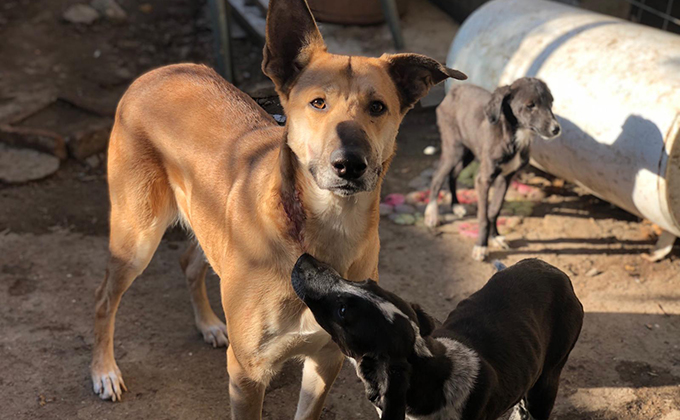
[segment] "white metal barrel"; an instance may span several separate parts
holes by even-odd
[[[532,159],[535,164],[550,173],[582,185],[603,199],[654,222],[675,236],[680,236],[680,36],[610,17],[552,2],[536,0],[495,0],[478,9],[462,25],[450,49],[447,65],[467,73],[470,82],[491,90],[525,76],[539,77],[549,85],[555,99],[553,110],[560,120],[563,130],[559,138],[549,141],[537,139],[532,147]]]

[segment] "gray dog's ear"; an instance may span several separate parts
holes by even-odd
[[[511,93],[511,88],[508,84],[508,86],[503,86],[498,88],[494,91],[490,100],[485,107],[484,110],[488,120],[491,124],[495,124],[499,121],[502,110],[503,102],[509,97]]]
[[[381,58],[388,62],[389,72],[398,90],[401,103],[401,111],[404,112],[414,106],[417,101],[428,93],[431,87],[443,81],[449,77],[460,80],[464,80],[468,77],[462,72],[446,67],[437,61],[424,55],[406,53],[401,54],[384,54]]]
[[[326,47],[309,8],[305,0],[270,0],[267,14],[266,33],[266,41],[263,53],[262,71],[274,82],[278,94],[286,97],[290,89],[290,83],[309,63],[314,53],[318,51],[326,51]]]
[[[421,336],[426,337],[432,334],[437,325],[436,321],[433,317],[428,314],[417,304],[412,303],[411,306],[416,314],[419,326]]]

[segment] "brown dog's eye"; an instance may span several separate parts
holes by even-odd
[[[326,108],[326,105],[324,99],[320,98],[315,98],[310,104],[315,108],[321,110]]]
[[[386,109],[386,107],[382,102],[378,101],[373,101],[370,105],[370,106],[369,110],[372,115],[376,116],[380,115],[384,113]]]
[[[529,109],[533,109],[535,106],[536,105],[532,102],[529,103],[525,106]]]

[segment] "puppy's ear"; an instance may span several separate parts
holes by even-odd
[[[411,305],[413,309],[416,314],[419,326],[421,336],[424,337],[431,335],[437,325],[437,323],[435,319],[424,311],[418,304],[412,303]]]
[[[387,61],[390,75],[394,82],[399,93],[401,104],[401,111],[405,112],[416,104],[417,101],[428,93],[431,87],[441,82],[450,77],[460,80],[464,80],[468,78],[464,73],[446,67],[437,61],[424,55],[405,53],[402,54],[384,54],[381,58]]]
[[[278,93],[282,96],[287,96],[291,83],[310,61],[314,53],[318,51],[326,51],[326,47],[309,8],[305,0],[270,0],[267,14],[266,33],[266,41],[263,53],[262,70],[274,83]]]
[[[485,107],[484,110],[488,120],[491,124],[495,124],[499,121],[502,110],[503,104],[510,96],[511,92],[511,88],[508,84],[508,86],[503,86],[498,88],[494,91],[490,100]]]

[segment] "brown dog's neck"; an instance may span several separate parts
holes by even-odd
[[[280,186],[280,190],[281,204],[285,213],[289,227],[288,231],[290,236],[301,244],[304,251],[304,241],[303,230],[306,216],[302,202],[300,189],[297,184],[297,174],[299,165],[297,158],[284,137],[281,147],[279,158],[279,167],[281,179]]]
[[[304,252],[315,252],[315,243],[327,239],[336,242],[346,239],[355,240],[367,233],[368,223],[377,222],[374,218],[379,218],[378,208],[380,193],[380,185],[372,192],[364,192],[348,197],[337,196],[329,191],[320,189],[309,172],[300,165],[297,157],[288,144],[285,136],[279,153],[280,190],[279,194],[288,227],[288,232],[291,238],[300,243]],[[339,244],[324,244],[319,245],[326,247]]]

